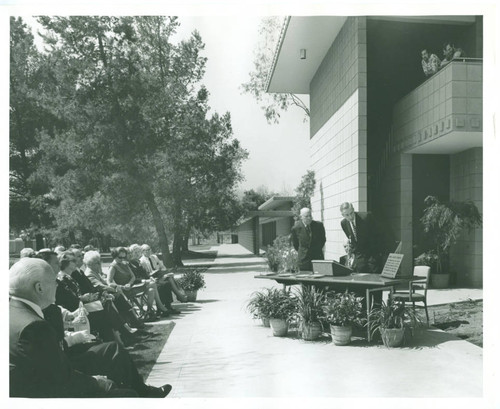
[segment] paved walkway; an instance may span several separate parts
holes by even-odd
[[[147,380],[150,384],[159,385],[167,381],[174,386],[171,396],[175,398],[198,397],[393,397],[482,397],[482,348],[435,329],[427,330],[414,341],[412,347],[388,349],[380,345],[369,345],[361,337],[348,346],[336,346],[327,340],[312,342],[303,341],[292,332],[288,338],[273,337],[270,329],[263,327],[245,311],[244,306],[250,294],[257,289],[276,284],[262,280],[256,280],[252,276],[267,269],[264,260],[249,253],[238,244],[215,246],[219,253],[205,276],[207,288],[198,293],[198,302],[178,305],[185,313],[176,320],[176,325]],[[427,297],[434,304],[471,299],[482,299],[482,290],[432,290]]]

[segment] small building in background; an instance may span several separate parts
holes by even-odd
[[[289,235],[294,222],[292,207],[294,198],[290,196],[274,196],[258,207],[258,211],[250,211],[245,219],[240,221],[236,229],[238,237],[238,243],[250,251],[257,255],[268,246],[272,244],[276,237]]]

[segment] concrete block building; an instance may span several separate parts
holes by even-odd
[[[312,202],[313,217],[324,222],[327,235],[325,258],[336,259],[343,254],[340,203],[347,201],[352,202],[356,210],[373,212],[391,231],[395,239],[402,242],[403,274],[411,274],[413,261],[424,245],[419,222],[427,195],[436,195],[441,201],[456,200],[472,200],[482,212],[482,101],[482,16],[436,16],[416,17],[394,16],[312,16],[314,17],[286,17],[268,81],[268,92],[306,94],[310,96],[310,119],[309,168],[315,171],[317,186]],[[451,266],[456,271],[455,284],[462,286],[482,287],[482,229],[477,229],[469,234],[465,234],[451,252]],[[453,61],[426,79],[421,66],[421,50],[425,49],[441,58],[444,41],[464,49],[466,58]]]

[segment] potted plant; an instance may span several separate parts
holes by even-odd
[[[369,315],[369,325],[368,329],[373,337],[376,332],[380,332],[383,343],[386,347],[398,347],[404,343],[406,334],[412,332],[422,322],[412,307],[409,307],[402,303],[396,303],[390,299],[386,304],[383,300],[380,307],[372,309]]]
[[[315,340],[321,335],[322,331],[323,307],[325,300],[325,294],[317,289],[313,286],[308,286],[304,285],[296,292],[297,304],[297,311],[296,316],[298,320],[303,340]]]
[[[199,290],[206,287],[204,276],[199,270],[193,269],[185,272],[178,280],[179,286],[186,292],[187,301],[196,301],[198,289]]]
[[[298,255],[294,248],[291,246],[289,238],[286,236],[279,236],[274,240],[273,245],[267,247],[266,256],[268,265],[271,271],[276,272],[290,272],[294,273],[299,271],[298,264]]]
[[[478,209],[472,201],[441,203],[435,196],[428,196],[424,202],[426,206],[424,210],[424,214],[420,220],[425,234],[429,244],[429,250],[415,259],[416,265],[428,265],[432,267],[434,274],[430,277],[434,287],[443,288],[448,286],[449,280],[449,272],[447,268],[449,252],[451,246],[456,243],[464,229],[470,230],[475,227],[480,227],[482,224],[482,219]]]
[[[275,288],[270,288],[267,293],[264,294],[264,300],[261,305],[260,310],[260,314],[269,318],[270,325],[273,331],[273,335],[280,337],[287,336],[289,320],[294,314],[296,310],[296,299],[289,293],[291,292]]]
[[[343,293],[339,293],[327,294],[327,300],[323,308],[326,317],[326,321],[330,324],[332,339],[335,345],[346,345],[350,343],[352,332],[352,326],[356,324],[360,325],[364,324],[362,319],[363,311],[362,303],[363,297],[357,297],[355,293],[349,292],[347,290]]]
[[[266,304],[268,301],[271,289],[267,288],[262,290],[252,293],[250,298],[246,306],[247,311],[251,313],[255,319],[261,319],[264,327],[270,327],[269,317],[264,314],[264,311],[266,311]]]

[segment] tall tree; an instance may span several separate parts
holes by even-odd
[[[117,235],[132,231],[142,236],[152,223],[167,264],[181,264],[175,238],[181,236],[190,215],[210,212],[200,197],[203,185],[218,189],[218,196],[210,191],[213,197],[230,197],[233,185],[240,179],[240,163],[246,154],[232,137],[229,115],[208,117],[207,92],[199,83],[203,76],[206,59],[200,55],[204,45],[198,33],[194,32],[188,40],[173,45],[171,38],[179,24],[176,18],[154,17],[41,17],[40,21],[47,31],[44,37],[49,47],[49,56],[57,84],[47,94],[47,99],[53,101],[51,109],[72,126],[53,135],[46,133],[40,134],[40,145],[44,150],[44,164],[39,170],[53,182],[53,195],[61,200],[52,212],[61,228],[95,229]],[[169,237],[174,231],[174,258],[169,253]],[[211,184],[207,182],[213,174],[218,181]]]
[[[36,172],[40,159],[39,145],[36,134],[43,129],[50,133],[54,127],[59,125],[57,120],[43,105],[42,92],[48,72],[48,68],[34,44],[34,39],[30,29],[21,18],[10,17],[10,104],[9,127],[9,166],[10,170],[9,199],[10,227],[15,230],[30,228],[39,228],[43,225],[51,225],[51,219],[45,208],[52,202],[49,194],[49,186],[46,181],[37,177]]]
[[[259,28],[259,40],[254,50],[254,68],[249,74],[249,80],[241,86],[244,93],[250,93],[257,101],[263,110],[268,123],[278,123],[280,118],[280,111],[287,111],[290,106],[295,106],[303,110],[305,114],[305,119],[311,115],[308,107],[304,101],[296,94],[292,93],[267,93],[266,89],[268,78],[273,62],[281,32],[283,28],[283,17],[270,16],[262,19]]]
[[[301,181],[296,189],[296,193],[293,204],[292,209],[295,218],[299,220],[300,214],[300,209],[305,208],[311,208],[311,197],[313,196],[316,184],[315,175],[315,171],[308,170],[305,175],[302,176]]]

